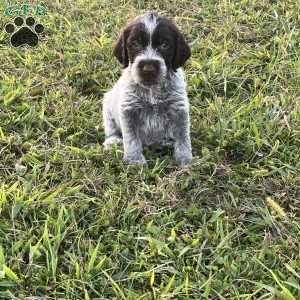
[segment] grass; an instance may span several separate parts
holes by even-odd
[[[0,281],[0,298],[7,299],[234,299],[300,300],[300,146],[300,1],[228,1],[173,0],[169,1],[110,0],[70,1],[47,2],[48,16],[37,18],[45,27],[39,47],[28,50],[10,48],[7,34],[0,33]],[[121,67],[112,55],[112,47],[120,28],[128,18],[152,9],[173,17],[193,47],[192,56],[185,68],[191,105],[192,139],[194,159],[189,169],[178,169],[174,164],[170,153],[159,155],[147,152],[149,167],[145,169],[125,167],[122,162],[122,148],[115,148],[110,154],[103,151],[104,132],[101,117],[102,96],[120,76]],[[11,19],[2,16],[0,22],[1,28]],[[1,12],[6,7],[6,1],[1,1]]]

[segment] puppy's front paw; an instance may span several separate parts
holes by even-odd
[[[104,148],[104,150],[108,150],[114,145],[122,144],[122,139],[120,137],[116,136],[109,136],[111,137],[107,138],[103,144]]]
[[[185,167],[188,166],[192,159],[192,155],[186,155],[188,156],[184,156],[176,157],[176,161],[177,165],[181,167]]]
[[[142,155],[140,156],[124,156],[124,158],[123,159],[125,164],[130,165],[143,166],[147,164],[145,157]]]

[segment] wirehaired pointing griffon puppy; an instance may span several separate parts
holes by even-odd
[[[124,28],[114,48],[114,54],[124,67],[122,75],[113,88],[104,95],[103,115],[106,138],[104,144],[106,150],[113,144],[124,142],[124,161],[129,164],[138,165],[145,165],[146,161],[143,155],[143,146],[161,146],[171,143],[174,147],[174,156],[178,165],[185,166],[191,161],[192,157],[190,136],[189,105],[182,67],[191,54],[191,50],[175,25],[168,19],[151,12],[133,20]]]

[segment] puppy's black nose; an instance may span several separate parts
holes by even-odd
[[[154,65],[150,64],[145,64],[142,69],[144,73],[145,72],[155,72],[156,69]]]
[[[143,73],[148,74],[153,73],[157,73],[159,70],[159,61],[155,60],[150,60],[150,59],[148,60],[144,60],[140,61],[139,66],[139,67]]]

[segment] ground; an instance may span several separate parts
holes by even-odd
[[[174,0],[170,1],[108,0],[45,1],[49,13],[35,19],[45,27],[37,48],[17,49],[9,45],[9,35],[3,31],[0,35],[0,299],[185,299],[300,299],[300,94],[300,1],[229,1]],[[179,169],[174,164],[171,152],[156,154],[146,151],[149,167],[144,169],[124,166],[122,160],[122,148],[115,148],[109,153],[103,151],[104,132],[101,116],[102,96],[120,76],[121,67],[112,54],[112,48],[120,29],[128,19],[151,9],[173,17],[192,46],[192,56],[185,68],[191,105],[191,130],[194,160],[189,168]],[[0,22],[1,28],[13,19],[2,15]],[[1,15],[7,1],[0,1]]]

